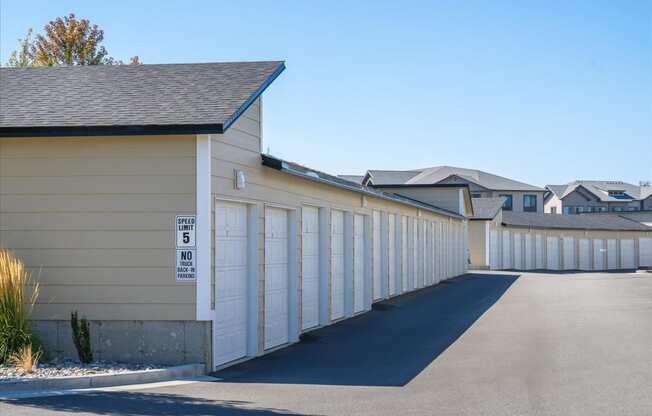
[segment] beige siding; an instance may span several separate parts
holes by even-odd
[[[459,188],[444,188],[422,187],[409,187],[397,189],[393,188],[386,188],[378,187],[386,192],[393,193],[393,192],[421,201],[432,204],[441,208],[464,215],[470,215],[470,212],[463,212],[467,210],[467,206],[461,206],[462,204],[460,199],[463,198],[463,191]]]
[[[0,138],[0,246],[13,250],[25,261],[41,284],[41,297],[34,313],[34,319],[66,319],[73,308],[93,320],[195,320],[195,285],[191,283],[176,283],[174,273],[174,246],[173,223],[175,214],[195,212],[195,136],[133,136],[124,137],[36,138]]]
[[[487,255],[488,251],[487,242],[488,235],[487,231],[488,225],[488,221],[474,220],[476,221],[469,221],[468,231],[469,235],[469,245],[471,268],[484,268],[488,267],[488,262]]]
[[[558,214],[563,214],[562,209],[562,203],[560,198],[556,195],[552,194],[549,199],[545,202],[545,206],[544,211],[546,213],[552,213],[552,209],[555,208],[555,213]]]

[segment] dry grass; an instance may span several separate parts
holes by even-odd
[[[23,263],[10,252],[5,250],[0,250],[0,363],[7,362],[13,354],[21,352],[24,347],[33,345],[33,337],[29,325],[29,319],[39,294],[39,283],[32,283],[30,274],[26,269]]]
[[[33,351],[31,343],[22,347],[19,351],[15,352],[11,355],[10,360],[11,364],[13,365],[24,374],[29,374],[36,370],[37,366],[42,354],[42,351],[38,350]]]

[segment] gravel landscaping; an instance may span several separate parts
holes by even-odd
[[[13,382],[21,380],[36,379],[44,379],[60,377],[77,376],[82,376],[125,373],[142,370],[151,370],[164,368],[163,366],[136,364],[129,364],[110,362],[99,362],[88,364],[82,364],[72,361],[39,363],[37,368],[32,374],[24,374],[19,370],[12,366],[0,365],[0,384],[7,382]]]

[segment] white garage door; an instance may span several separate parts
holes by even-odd
[[[354,216],[354,313],[361,312],[364,308],[364,276],[365,272],[364,265],[364,216],[358,214]]]
[[[600,239],[593,239],[593,270],[605,270],[605,263],[604,261],[605,257],[604,240]]]
[[[535,265],[536,269],[544,269],[544,254],[543,239],[542,235],[538,234],[535,237]]]
[[[289,339],[289,244],[288,221],[288,212],[283,209],[266,207],[265,212],[265,295],[264,300],[265,308],[265,340],[264,344],[266,349],[287,343]]]
[[[317,326],[319,322],[319,258],[320,254],[319,249],[319,211],[317,207],[302,207],[302,245],[301,249],[302,257],[302,276],[301,281],[302,315],[302,329],[308,329]]]
[[[523,267],[522,262],[522,243],[521,234],[514,234],[514,268],[520,271]]]
[[[406,292],[408,289],[408,226],[407,217],[403,216],[401,218],[401,275],[402,287],[401,285],[402,292]]]
[[[509,231],[502,231],[502,269],[512,269],[511,254],[511,236]]]
[[[332,210],[331,213],[331,320],[342,318],[344,315],[344,227],[344,216],[342,211]]]
[[[490,270],[497,270],[500,268],[499,261],[500,257],[498,232],[492,229],[490,232],[489,252],[490,266]]]
[[[613,239],[609,239],[607,242],[607,269],[617,269],[618,267],[617,240]]]
[[[388,214],[388,262],[389,284],[389,295],[396,295],[397,293],[396,279],[397,275],[396,258],[396,216],[393,214]]]
[[[410,282],[410,289],[415,289],[417,280],[418,272],[418,239],[417,220],[413,218],[412,223],[412,259],[411,257],[412,265],[412,270]]]
[[[621,255],[621,269],[636,269],[635,258],[634,240],[632,239],[624,239],[620,241]]]
[[[376,300],[382,298],[382,291],[381,282],[382,278],[381,261],[381,217],[380,212],[373,211],[372,222],[373,233],[372,237],[373,241],[372,251],[373,265],[372,267],[373,271],[373,299]]]
[[[215,208],[215,325],[214,335],[215,361],[214,365],[218,366],[243,357],[247,354],[247,291],[248,271],[247,208],[245,204],[218,202]]]
[[[579,270],[590,270],[590,247],[588,239],[579,239]]]
[[[576,270],[575,256],[574,237],[563,237],[563,260],[564,270]]]
[[[558,244],[559,239],[556,237],[547,237],[547,268],[551,270],[559,270],[559,248]]]
[[[532,239],[532,234],[525,234],[524,237],[525,243],[524,241],[524,246],[525,256],[524,254],[525,262],[525,269],[530,270],[534,268],[534,261]]]
[[[435,255],[434,228],[434,222],[428,222],[428,227],[429,233],[428,240],[429,244],[428,253],[429,260],[428,261],[429,268],[428,277],[428,284],[431,285],[435,283],[434,272],[435,274],[434,253]]]
[[[639,262],[641,267],[652,267],[652,238],[643,237],[639,239]]]

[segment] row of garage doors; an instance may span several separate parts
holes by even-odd
[[[513,231],[492,229],[490,233],[489,244],[489,261],[491,270],[511,269],[522,270],[542,269],[553,270],[600,270],[633,269],[640,267],[652,267],[652,237],[600,238],[549,235],[534,233],[521,233]]]
[[[259,247],[258,221],[259,213],[256,205],[236,202],[217,202],[215,210],[215,304],[213,357],[215,368],[296,341],[300,332],[316,328],[370,310],[373,302],[433,284],[466,271],[466,225],[460,221],[433,221],[376,211],[369,215],[333,209],[305,206],[299,210],[268,206],[264,207],[264,247]],[[264,312],[262,325],[258,324],[260,311]],[[259,279],[259,268],[264,275]]]

